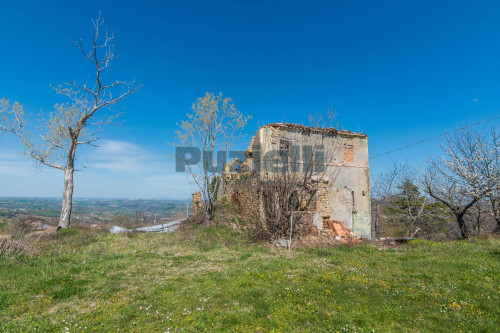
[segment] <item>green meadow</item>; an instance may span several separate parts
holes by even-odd
[[[0,257],[0,332],[306,332],[498,332],[500,319],[500,240],[492,238],[440,243],[416,241],[398,248],[382,248],[369,244],[323,248],[306,248],[289,251],[264,243],[253,243],[241,234],[222,227],[210,228],[192,226],[172,234],[148,234],[116,235],[89,230],[69,229],[36,240],[37,253],[29,256]]]

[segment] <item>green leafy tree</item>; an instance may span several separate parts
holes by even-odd
[[[196,147],[204,154],[203,158],[203,162],[193,166],[189,165],[187,171],[202,194],[202,198],[205,210],[205,221],[207,225],[213,216],[216,191],[214,192],[216,179],[221,173],[215,168],[209,167],[217,165],[217,152],[227,152],[230,148],[234,140],[241,132],[250,117],[243,115],[235,106],[231,98],[223,97],[222,93],[216,94],[206,92],[205,96],[199,98],[193,103],[191,112],[186,115],[187,119],[182,121],[176,133],[177,142],[182,145],[188,147]]]

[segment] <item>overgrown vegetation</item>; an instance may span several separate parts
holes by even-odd
[[[294,331],[367,332],[445,332],[452,331],[475,332],[495,332],[500,320],[499,300],[500,294],[500,239],[478,239],[443,243],[416,240],[401,248],[378,248],[369,244],[351,247],[300,249],[291,252],[262,243],[252,243],[240,233],[223,226],[209,228],[194,224],[168,235],[137,234],[133,237],[114,235],[94,230],[68,229],[37,239],[38,254],[0,258],[0,332],[40,331],[153,332],[239,331],[288,332]]]
[[[377,237],[385,237],[389,236],[398,237],[412,237],[416,236],[420,238],[433,239],[445,239],[450,231],[450,224],[453,219],[446,206],[440,202],[430,201],[421,191],[415,180],[410,177],[405,173],[399,177],[391,179],[391,188],[385,191],[382,196],[374,200],[374,211],[375,223],[379,222],[377,233]],[[387,177],[380,179],[387,182]],[[383,223],[379,223],[382,219]]]
[[[25,216],[12,220],[6,224],[3,231],[5,234],[12,235],[22,235],[34,230],[36,227],[33,225],[36,223],[43,223],[40,219],[31,215],[27,215],[29,216]]]
[[[447,136],[442,148],[442,155],[430,160],[425,171],[414,169],[405,164],[394,163],[392,167],[377,175],[371,187],[373,200],[376,237],[401,236],[412,237],[416,235],[421,238],[446,240],[447,239],[466,238],[472,236],[498,234],[500,230],[500,208],[499,202],[500,187],[500,148],[499,144],[500,136],[493,126],[489,133],[475,132],[469,129],[458,132],[451,136]]]

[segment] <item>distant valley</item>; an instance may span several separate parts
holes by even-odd
[[[73,202],[73,208],[72,219],[75,223],[106,225],[110,224],[113,218],[119,215],[126,215],[139,225],[158,223],[175,219],[186,216],[188,200],[150,199],[111,199],[89,198],[76,198]],[[0,219],[4,220],[19,217],[32,215],[37,217],[44,221],[51,222],[56,222],[59,216],[61,207],[61,198],[32,198],[10,197],[0,197]]]

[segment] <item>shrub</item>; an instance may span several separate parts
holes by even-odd
[[[26,255],[30,256],[38,253],[38,248],[36,245],[36,241],[32,238],[26,238],[22,237],[16,238],[4,237],[0,239],[0,254],[9,257],[14,257],[20,255]]]
[[[27,216],[21,217],[15,220],[12,220],[4,229],[6,234],[11,235],[18,235],[25,234],[34,230],[35,230],[35,226],[32,225],[36,222],[40,222],[39,218],[38,218],[34,216],[31,215]]]
[[[114,216],[111,221],[113,225],[116,225],[127,228],[132,227],[133,227],[134,222],[133,222],[132,218],[124,214],[121,214]]]

